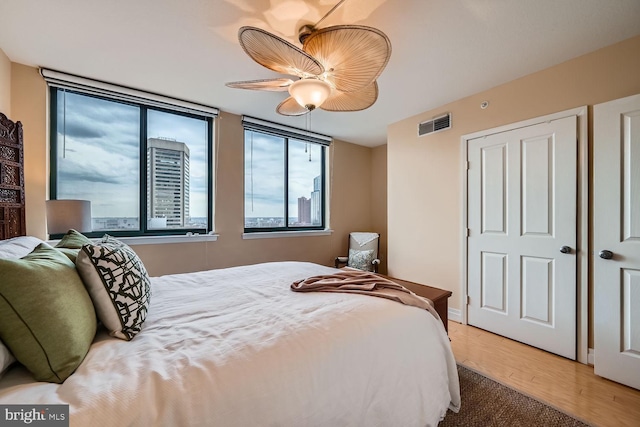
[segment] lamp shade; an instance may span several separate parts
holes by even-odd
[[[300,106],[304,107],[310,111],[320,106],[331,95],[331,87],[326,81],[310,78],[308,79],[301,79],[296,81],[290,85],[288,90],[291,96],[297,101]]]
[[[80,232],[88,232],[92,230],[91,217],[91,202],[87,200],[46,200],[47,228],[49,234],[62,234],[67,233],[69,229],[74,229]]]

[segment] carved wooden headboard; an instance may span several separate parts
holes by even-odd
[[[9,120],[4,114],[0,113],[0,240],[26,235],[25,214],[25,204],[23,158],[23,134],[22,123]]]

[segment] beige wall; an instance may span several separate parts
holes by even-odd
[[[10,103],[11,99],[11,62],[2,49],[0,49],[0,112],[11,119],[11,107]]]
[[[216,206],[215,211],[216,231],[219,235],[218,241],[134,246],[151,275],[157,275],[193,271],[268,261],[289,260],[304,260],[332,266],[335,256],[347,254],[347,236],[350,231],[369,230],[372,226],[372,164],[381,169],[385,167],[378,154],[372,161],[372,149],[336,140],[330,148],[328,157],[332,165],[330,177],[331,194],[330,201],[330,223],[333,233],[328,236],[297,237],[243,240],[243,130],[240,116],[223,113],[216,122],[217,142]],[[11,81],[12,94],[11,103],[14,119],[23,121],[25,140],[25,172],[27,203],[27,233],[46,238],[45,205],[48,188],[47,88],[37,69],[13,63]],[[387,223],[378,212],[376,223]],[[378,185],[386,187],[377,175]],[[375,198],[379,206],[380,202],[378,193]]]
[[[12,62],[11,73],[11,103],[12,119],[23,122],[24,144],[26,221],[27,230],[28,234],[44,238],[46,233],[45,218],[45,202],[48,192],[48,148],[47,138],[46,140],[47,114],[46,104],[47,94],[46,86],[37,69]]]
[[[372,149],[371,164],[371,169],[372,177],[371,182],[372,186],[371,191],[372,198],[371,211],[372,219],[371,217],[372,231],[380,233],[380,249],[379,258],[381,261],[380,272],[384,274],[388,273],[387,266],[387,243],[388,239],[387,226],[387,145],[382,145]]]
[[[466,134],[585,105],[591,105],[634,94],[640,93],[640,36],[620,43],[457,101],[390,125],[388,129],[388,255],[389,274],[454,291],[450,307],[461,309],[461,243],[462,181],[461,136]],[[417,123],[446,112],[452,113],[452,129],[418,138]],[[480,109],[480,103],[485,100],[491,102],[487,110]]]

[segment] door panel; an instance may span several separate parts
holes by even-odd
[[[468,323],[573,359],[576,353],[576,264],[575,253],[576,241],[577,117],[572,116],[510,131],[480,137],[468,141],[468,220],[469,236],[467,242]],[[567,254],[560,253],[559,249],[565,245],[575,249]]]
[[[640,389],[640,94],[594,106],[594,254],[593,258],[594,286],[594,331],[595,373],[618,382]],[[599,256],[602,250],[611,251],[612,256],[609,260]]]
[[[506,284],[506,261],[507,255],[494,253],[482,252],[482,280],[481,285],[482,299],[481,304],[483,308],[492,310],[497,312],[506,313],[506,295],[507,291]]]
[[[482,170],[483,174],[482,179],[482,233],[489,233],[506,234],[506,216],[507,212],[506,195],[506,145],[496,145],[498,146],[482,147]]]
[[[623,345],[620,351],[640,356],[640,327],[636,326],[640,324],[640,310],[636,309],[640,306],[640,270],[623,269],[623,293],[622,300],[623,316],[622,329]]]
[[[640,144],[637,139],[640,135],[640,111],[634,111],[623,114],[623,160],[624,176],[622,185],[624,194],[623,211],[624,236],[625,240],[640,239]]]
[[[522,142],[522,189],[523,193],[522,218],[522,235],[534,234],[552,236],[551,228],[553,217],[552,194],[554,177],[553,158],[554,151],[552,135],[528,140]]]
[[[522,305],[523,319],[536,322],[543,324],[552,325],[552,309],[553,303],[550,298],[554,294],[553,289],[553,259],[549,259],[530,257],[522,257]]]

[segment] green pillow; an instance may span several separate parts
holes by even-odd
[[[96,333],[96,314],[90,298],[72,262],[63,254],[45,243],[41,243],[31,253],[20,259],[0,259],[0,338],[11,351],[15,358],[27,368],[38,381],[61,383],[76,370],[86,355]]]
[[[79,232],[71,228],[54,247],[64,254],[75,264],[79,251],[83,245],[87,244],[91,244],[94,242]]]
[[[65,247],[60,248],[56,247],[55,249],[57,250],[66,256],[71,262],[75,264],[77,258],[79,253],[80,249],[76,249],[64,248]]]
[[[81,249],[83,245],[88,244],[94,243],[88,238],[79,232],[71,228],[62,238],[55,247],[58,248]]]

